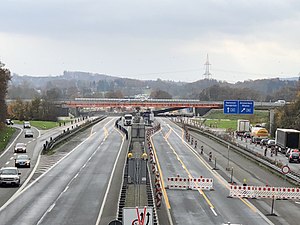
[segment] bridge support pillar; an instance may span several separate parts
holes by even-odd
[[[274,109],[270,109],[269,113],[270,119],[270,130],[269,128],[271,136],[274,136],[275,132],[274,127],[275,129],[275,111]]]

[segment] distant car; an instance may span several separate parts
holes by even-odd
[[[30,159],[28,155],[22,154],[21,155],[17,155],[17,156],[15,160],[15,167],[26,167],[30,168]]]
[[[20,184],[20,177],[21,173],[19,172],[18,168],[14,167],[4,167],[0,169],[0,183],[1,185],[6,184],[19,186]]]
[[[269,139],[267,138],[263,139],[262,139],[260,143],[260,144],[265,146],[266,145],[268,144]]]
[[[16,153],[23,152],[21,153],[26,153],[26,144],[24,143],[18,143],[15,145],[14,152]]]
[[[286,103],[286,101],[284,100],[278,100],[274,103],[276,104],[285,105]]]
[[[29,138],[32,137],[33,139],[33,131],[31,130],[25,130],[25,138]]]
[[[288,157],[294,152],[299,152],[299,150],[297,149],[288,149],[286,153],[286,157]]]
[[[29,121],[24,121],[23,124],[23,128],[27,129],[25,128],[31,128],[31,126]]]
[[[267,145],[268,148],[275,147],[275,140],[268,140]]]
[[[289,157],[289,162],[292,163],[293,162],[300,163],[300,157],[299,152],[292,152]]]
[[[14,124],[13,120],[9,119],[6,119],[5,123],[8,125],[13,125]]]

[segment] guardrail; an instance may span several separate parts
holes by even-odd
[[[282,168],[283,164],[275,160],[273,160],[263,155],[232,141],[232,136],[231,136],[227,134],[221,135],[217,133],[212,132],[209,130],[205,130],[202,128],[193,124],[190,124],[184,123],[185,127],[188,127],[188,129],[192,130],[208,137],[217,141],[223,145],[228,146],[235,151],[244,155],[245,155],[253,160],[254,160],[267,167],[273,171],[278,175],[283,177],[284,175],[282,173]],[[289,180],[291,182],[297,185],[299,185],[300,181],[300,174],[294,171],[291,171],[291,172],[285,175]]]
[[[117,121],[116,119],[115,125],[118,129],[124,133],[126,137],[126,140],[128,140],[128,130],[118,123],[122,120],[122,117],[120,117]]]
[[[45,154],[51,150],[62,142],[68,139],[73,136],[80,131],[84,130],[97,123],[101,121],[106,118],[106,116],[102,116],[98,118],[93,120],[89,120],[86,122],[80,125],[76,124],[76,127],[74,124],[74,129],[72,125],[72,127],[73,129],[68,128],[62,132],[62,133],[55,137],[54,138],[50,137],[50,141],[46,141],[44,145],[43,144],[43,149],[42,154]],[[85,119],[87,119],[86,117]]]

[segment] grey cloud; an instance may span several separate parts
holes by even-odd
[[[161,0],[145,1],[123,0],[97,1],[93,0],[71,1],[42,1],[28,0],[26,1],[6,1],[1,4],[1,9],[0,20],[4,22],[1,29],[3,31],[15,33],[34,33],[39,35],[56,36],[97,35],[134,35],[138,37],[161,37],[174,38],[203,36],[207,33],[216,32],[234,34],[252,32],[258,27],[278,21],[290,19],[299,14],[299,5],[298,1],[270,0],[265,1],[257,0],[248,1],[244,0],[222,0],[206,1],[192,0],[188,1],[176,0]]]

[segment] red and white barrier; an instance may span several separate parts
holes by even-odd
[[[189,187],[189,178],[173,177],[168,177],[167,180],[167,188],[172,189],[176,189],[187,190]]]
[[[229,196],[232,197],[240,198],[241,197],[251,198],[255,198],[255,187],[251,186],[244,186],[232,185],[230,189],[230,193]]]
[[[244,186],[232,185],[230,188],[230,192],[229,196],[231,197],[235,197],[240,198],[238,197],[253,198],[265,198],[286,199],[300,199],[300,188],[284,187],[277,187],[257,186]]]
[[[199,190],[197,189],[206,190],[212,190],[213,188],[213,179],[211,178],[190,178],[190,188],[193,190]]]
[[[167,180],[167,188],[172,189],[188,190],[187,189],[197,190],[201,189],[202,190],[212,190],[213,188],[213,179],[211,178],[183,178],[178,176],[176,177],[168,177]]]

